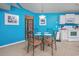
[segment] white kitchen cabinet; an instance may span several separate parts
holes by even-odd
[[[56,39],[57,40],[61,39],[60,38],[60,32],[57,32]]]
[[[75,21],[75,16],[77,15],[73,14],[66,14],[65,17],[65,23],[74,23]]]
[[[67,23],[72,24],[79,24],[79,15],[71,14],[67,14],[65,15],[60,15],[60,24],[69,24]]]
[[[79,15],[77,15],[75,16],[76,20],[75,18],[75,24],[79,24]]]
[[[65,14],[65,17],[69,19],[70,18],[75,18],[75,14]]]
[[[65,17],[66,16],[62,15],[60,17],[60,24],[65,24]]]
[[[68,31],[66,30],[61,30],[61,41],[68,41]]]
[[[79,30],[72,29],[69,29],[65,30],[61,30],[61,41],[79,41]],[[72,35],[71,33],[72,31]],[[75,34],[74,35],[74,33],[75,33]]]

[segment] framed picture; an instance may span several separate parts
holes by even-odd
[[[19,25],[19,17],[20,16],[16,15],[5,13],[5,25]]]
[[[39,17],[39,25],[46,25],[46,16],[42,15],[40,16]]]

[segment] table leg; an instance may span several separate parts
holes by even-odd
[[[52,53],[52,57],[53,55],[53,41],[52,39],[51,45]]]
[[[56,35],[54,38],[55,50],[57,50],[56,39]]]
[[[44,50],[44,35],[42,40],[43,44],[43,52]]]
[[[34,36],[33,38],[33,57],[34,55]]]
[[[29,52],[29,41],[28,39],[27,51],[28,54]]]

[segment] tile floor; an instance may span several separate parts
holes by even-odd
[[[79,42],[57,42],[57,51],[54,50],[54,56],[79,56]],[[0,56],[32,56],[32,49],[28,54],[27,51],[25,48],[25,43],[20,43],[15,45],[14,45],[2,48],[0,48]],[[41,51],[39,47],[35,49],[35,56],[51,56],[51,48],[50,47],[46,47],[45,50],[46,51]]]

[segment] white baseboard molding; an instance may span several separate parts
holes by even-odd
[[[23,41],[20,41],[12,43],[6,45],[0,46],[0,48],[1,48],[13,45],[21,43],[25,41],[26,40],[21,40]]]

